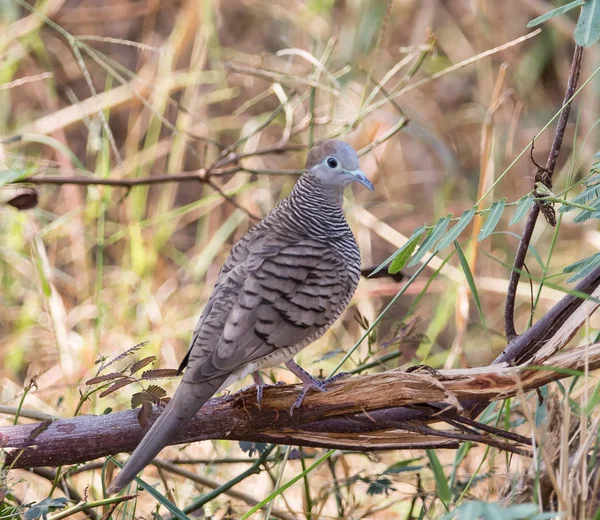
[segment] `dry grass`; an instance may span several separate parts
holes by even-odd
[[[226,146],[247,154],[274,145],[306,145],[325,136],[341,135],[357,148],[369,147],[361,166],[377,188],[374,194],[358,190],[347,197],[348,215],[363,254],[364,266],[377,265],[395,251],[418,225],[469,209],[492,185],[559,108],[569,72],[572,22],[563,17],[530,39],[496,49],[529,33],[526,22],[551,7],[546,1],[454,2],[362,0],[358,2],[235,0],[196,2],[51,0],[32,10],[24,0],[0,0],[0,137],[23,134],[22,141],[0,145],[0,169],[24,169],[50,175],[88,175],[104,179],[131,179],[207,169]],[[128,408],[132,389],[77,404],[99,356],[115,356],[141,341],[149,341],[140,354],[158,356],[157,366],[176,368],[230,245],[252,225],[251,215],[263,215],[291,188],[295,176],[280,174],[303,167],[304,150],[245,156],[238,171],[204,182],[121,188],[40,185],[38,208],[22,212],[0,205],[0,406],[17,408],[34,376],[37,386],[23,397],[25,410],[62,417]],[[362,343],[344,366],[349,370],[397,351],[398,355],[382,365],[391,369],[413,361],[448,368],[486,365],[504,348],[502,304],[521,225],[509,226],[510,208],[492,238],[476,242],[480,216],[461,238],[479,293],[486,327],[482,323],[455,255],[444,265],[449,249],[439,254],[378,325],[376,337]],[[277,498],[272,509],[297,518],[371,518],[440,517],[445,510],[432,456],[440,459],[455,505],[466,499],[497,500],[508,471],[519,471],[530,462],[485,447],[465,445],[457,452],[387,452],[369,456],[339,452]],[[538,456],[526,475],[554,468],[560,492],[570,497],[569,458],[579,456],[575,479],[594,478],[589,497],[598,493],[592,463],[576,449],[597,436],[595,373],[544,388],[544,395],[554,395],[551,416],[570,414],[565,395],[583,415],[562,427],[545,426],[547,409],[533,394],[513,399],[485,413],[482,419],[527,436],[544,430],[562,439],[545,467]],[[556,230],[540,222],[533,243],[543,265],[529,256],[538,319],[563,293],[538,282],[558,274],[564,266],[597,250],[598,238],[595,220],[577,226],[567,214]],[[329,374],[364,331],[354,318],[357,311],[372,322],[402,286],[390,279],[363,280],[348,312],[324,338],[298,356],[298,361],[311,372]],[[594,158],[597,97],[590,88],[579,94],[555,176],[555,192],[560,193],[585,174]],[[236,442],[214,441],[165,450],[163,460],[202,459],[211,463],[183,466],[221,485],[249,468]],[[291,458],[283,465],[284,447],[270,454],[269,469],[244,480],[233,489],[262,501],[274,488],[279,476],[284,484],[323,454],[322,450],[304,449],[310,459]],[[533,169],[526,152],[485,197],[480,210],[504,196],[512,203],[531,190]],[[165,467],[144,474],[182,508],[209,491],[210,485],[174,475]],[[14,470],[5,484],[25,504],[63,495],[46,477]],[[220,495],[203,507],[209,518],[240,518],[250,507],[240,496]],[[95,467],[68,476],[69,484],[90,500],[102,499],[101,472]],[[409,313],[423,319],[421,335],[382,347]],[[116,515],[149,517],[158,505],[146,492]],[[517,298],[517,331],[524,331],[530,317],[530,287],[523,281]],[[544,510],[557,503],[547,492],[523,494]],[[598,49],[586,51],[582,82],[593,74]],[[549,130],[536,140],[536,156],[544,157],[553,137]],[[591,344],[597,336],[594,321],[574,342]],[[383,473],[401,461],[418,469]],[[395,489],[372,495],[383,478]],[[293,383],[290,373],[276,368],[273,377]],[[380,91],[377,86],[395,66],[397,70]],[[580,439],[566,447],[576,428]],[[549,281],[567,288],[564,277]],[[15,418],[9,414],[0,419],[8,425]],[[399,130],[405,114],[411,123]],[[384,93],[398,93],[392,103]]]

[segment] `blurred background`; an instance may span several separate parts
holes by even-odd
[[[504,196],[512,204],[532,189],[535,170],[527,152],[511,164],[560,108],[570,68],[576,15],[553,19],[536,35],[525,24],[556,6],[549,1],[423,0],[192,1],[0,0],[0,138],[22,137],[0,145],[0,168],[32,174],[130,180],[169,175],[196,174],[199,180],[128,187],[38,185],[38,206],[24,211],[0,205],[0,402],[8,425],[32,378],[37,386],[24,397],[26,409],[61,417],[127,409],[135,384],[99,399],[97,392],[79,407],[86,380],[96,375],[98,358],[115,356],[146,340],[139,357],[157,356],[153,368],[176,368],[186,351],[190,335],[232,243],[289,192],[313,142],[335,135],[362,151],[361,166],[376,187],[374,194],[359,187],[347,192],[347,214],[367,267],[377,266],[403,245],[415,228],[467,210],[501,177],[479,207],[483,209]],[[482,226],[479,215],[460,238],[470,261],[485,318],[484,328],[451,246],[437,255],[344,366],[348,370],[385,358],[374,371],[419,362],[439,368],[488,365],[504,346],[503,307],[508,277],[523,222],[510,226],[511,206],[490,238],[480,243],[469,238]],[[338,456],[335,468],[321,466],[304,485],[296,483],[274,505],[295,518],[404,518],[428,510],[414,500],[434,492],[431,472],[388,472],[389,485],[371,487],[388,468],[401,461],[422,460],[421,451]],[[350,308],[329,332],[296,358],[312,374],[328,374],[404,284],[394,278],[363,279]],[[534,277],[554,277],[568,264],[597,251],[600,240],[595,221],[577,225],[567,216],[557,230],[539,222],[527,266]],[[555,193],[561,193],[588,172],[597,150],[598,83],[594,81],[577,97],[554,179]],[[165,450],[165,459],[207,459],[211,463],[193,466],[194,471],[223,483],[248,467],[239,444],[219,441]],[[489,461],[467,493],[483,501],[496,498],[509,466],[503,458]],[[9,483],[24,504],[45,498],[52,484],[42,477],[15,471]],[[242,499],[222,495],[203,507],[206,518],[237,518],[249,507]],[[236,489],[262,499],[272,490],[280,465],[275,461],[269,471],[243,481]],[[208,490],[202,484],[170,475],[171,498],[181,504]],[[91,469],[70,477],[76,488],[101,497],[100,473]],[[523,283],[517,298],[517,331],[523,331],[530,318],[530,285]],[[538,317],[563,295],[556,289],[534,285]],[[475,449],[457,469],[457,482],[467,483],[480,463]],[[553,125],[535,141],[535,158],[544,165],[553,135]],[[581,84],[599,66],[596,47],[585,51]],[[149,518],[157,503],[143,495],[134,514]],[[303,467],[297,459],[286,464],[284,482]],[[271,372],[277,380],[296,381],[284,368]],[[150,482],[161,481],[154,468],[146,470]]]

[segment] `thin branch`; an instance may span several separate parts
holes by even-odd
[[[552,177],[561,148],[571,108],[571,100],[575,92],[581,71],[583,48],[576,45],[574,53],[562,110],[556,129],[552,145],[548,157],[545,169],[538,168],[538,176],[550,189]],[[531,208],[516,254],[507,292],[504,316],[505,332],[509,341],[518,336],[515,329],[514,316],[516,294],[521,272],[533,233],[543,202],[539,201]]]
[[[421,424],[411,423],[406,428],[420,433],[445,437],[455,440],[467,441],[484,444],[505,451],[523,456],[532,457],[532,453],[531,450],[524,448],[495,439],[485,435],[458,432],[454,431],[444,431],[436,430]]]
[[[9,415],[16,416],[33,419],[41,421],[48,420],[54,420],[59,418],[59,416],[47,414],[36,410],[20,408],[16,407],[0,405],[0,414],[4,414]]]
[[[38,185],[50,184],[59,185],[73,184],[78,185],[103,185],[117,187],[131,188],[137,186],[169,183],[176,182],[201,182],[208,183],[211,177],[223,176],[245,171],[258,174],[276,175],[299,174],[298,170],[287,171],[283,170],[248,170],[239,164],[241,160],[250,157],[274,154],[280,154],[292,151],[301,151],[305,149],[305,145],[290,145],[282,142],[267,146],[251,152],[240,153],[231,151],[227,148],[227,153],[216,160],[208,167],[196,170],[165,175],[158,175],[128,179],[124,178],[97,178],[92,176],[88,177],[79,175],[75,176],[31,176],[19,179],[15,184],[28,183]]]
[[[84,502],[84,499],[76,488],[68,484],[65,479],[61,476],[61,485],[60,489],[64,492],[67,498],[78,503]],[[47,480],[51,483],[55,482],[57,472],[51,469],[42,467],[31,468],[31,472]],[[92,520],[97,520],[98,516],[95,511],[90,509],[83,512]]]

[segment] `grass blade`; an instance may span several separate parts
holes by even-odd
[[[319,466],[333,454],[335,450],[329,450],[304,471],[294,477],[282,486],[275,490],[264,499],[253,507],[240,518],[240,520],[246,520],[253,514],[281,494],[299,480]]]
[[[452,499],[452,494],[448,484],[448,480],[445,475],[441,464],[434,449],[427,449],[426,451],[435,480],[437,493],[440,498],[446,507],[447,509]]]
[[[455,240],[454,244],[459,260],[475,302],[482,324],[488,336],[488,339],[490,343],[490,347],[492,346],[491,341],[485,322],[485,318],[475,282],[467,259],[459,243]]]
[[[177,518],[181,520],[189,520],[189,517],[180,509],[167,498],[153,487],[148,484],[143,480],[136,476],[135,479],[138,484],[162,505],[172,514]],[[122,468],[123,464],[111,457],[112,462],[120,468]]]

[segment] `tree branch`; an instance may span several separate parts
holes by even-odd
[[[535,181],[542,181],[548,188],[552,188],[551,182],[561,148],[571,108],[571,100],[573,96],[580,76],[583,52],[582,47],[576,45],[575,49],[561,114],[556,128],[554,137],[545,168],[538,168]],[[536,201],[529,214],[516,254],[512,272],[511,272],[505,305],[504,319],[506,336],[509,341],[517,337],[514,322],[514,312],[517,287],[528,249],[538,217],[543,205],[543,201]]]
[[[209,400],[199,414],[186,425],[172,443],[178,444],[211,439],[241,440],[369,451],[386,449],[457,448],[456,439],[466,438],[462,429],[456,430],[454,436],[446,430],[442,433],[419,429],[429,423],[448,422],[439,408],[460,409],[461,404],[506,398],[571,375],[567,370],[584,370],[587,361],[589,370],[600,368],[600,343],[553,356],[541,365],[546,369],[540,370],[525,366],[511,367],[505,364],[476,369],[442,371],[437,379],[427,373],[407,373],[397,369],[383,373],[347,378],[333,384],[326,393],[310,393],[292,418],[288,411],[298,395],[300,384],[266,388],[260,410],[256,406],[255,389]],[[0,442],[7,454],[7,465],[15,468],[72,464],[135,449],[147,429],[139,426],[136,409],[102,416],[82,416],[54,421],[38,434],[40,423],[0,428]],[[154,408],[149,424],[155,421],[161,410]],[[440,403],[438,408],[428,403]]]

